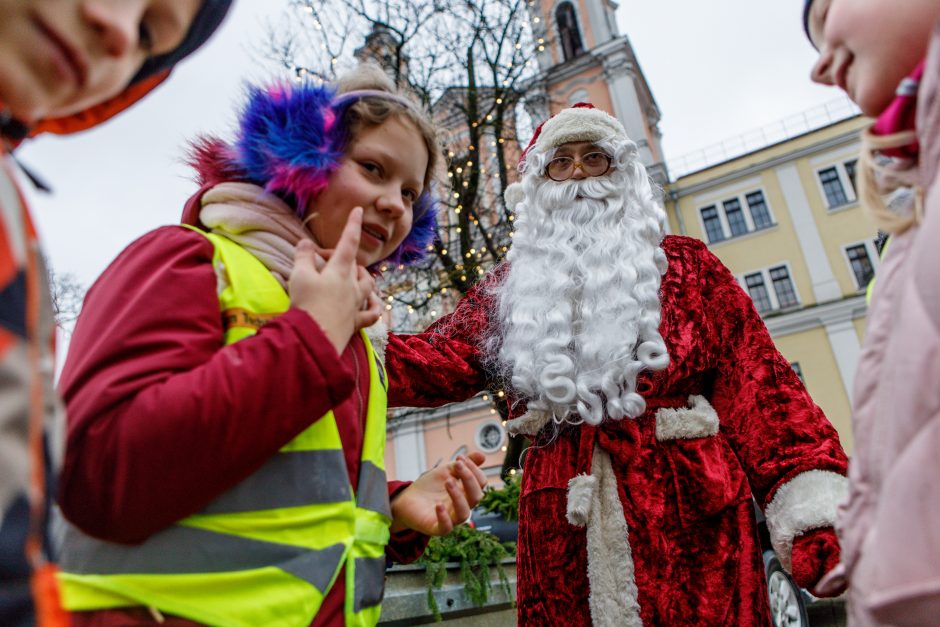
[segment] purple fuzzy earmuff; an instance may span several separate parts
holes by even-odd
[[[283,84],[249,88],[248,100],[240,116],[237,140],[231,148],[209,139],[197,144],[191,161],[200,173],[203,183],[239,178],[261,185],[266,191],[290,198],[300,215],[310,203],[327,185],[330,175],[338,168],[351,139],[344,118],[350,106],[363,98],[383,98],[408,107],[416,106],[406,99],[391,93],[377,90],[360,90],[337,95],[328,87],[309,84]],[[436,237],[437,221],[437,202],[426,189],[415,203],[412,228],[405,240],[383,263],[391,265],[412,265],[422,260]],[[220,152],[225,154],[220,164]]]

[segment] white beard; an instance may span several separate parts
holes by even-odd
[[[660,316],[659,288],[667,263],[661,244],[665,214],[653,196],[645,169],[637,162],[633,142],[604,145],[615,156],[614,168],[609,175],[557,183],[539,175],[550,155],[529,155],[523,180],[524,200],[518,205],[513,246],[507,257],[511,265],[505,281],[495,289],[499,321],[487,346],[493,361],[517,394],[528,401],[529,408],[546,411],[558,422],[599,424],[606,418],[640,417],[647,403],[636,391],[636,376],[644,369],[664,369],[670,360],[659,330]]]

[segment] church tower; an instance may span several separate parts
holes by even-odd
[[[538,61],[540,73],[527,94],[528,110],[535,120],[544,120],[550,115],[579,101],[587,101],[619,118],[630,138],[637,142],[641,160],[657,183],[664,185],[668,178],[661,146],[661,134],[658,127],[660,112],[627,36],[619,34],[615,19],[616,3],[612,0],[539,0],[529,3],[530,17],[538,47]]]

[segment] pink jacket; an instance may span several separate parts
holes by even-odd
[[[921,148],[920,173],[925,215],[922,224],[892,238],[877,279],[868,318],[868,330],[855,383],[854,400],[855,451],[850,466],[850,498],[841,510],[838,527],[843,545],[843,560],[850,582],[849,596],[852,625],[935,625],[940,618],[940,179],[940,24],[933,35],[919,97],[917,125]]]

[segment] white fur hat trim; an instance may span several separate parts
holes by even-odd
[[[550,149],[569,142],[583,141],[596,142],[617,137],[624,139],[628,139],[625,129],[617,119],[605,112],[596,108],[578,107],[563,110],[545,122],[533,148],[536,152],[545,152]]]

